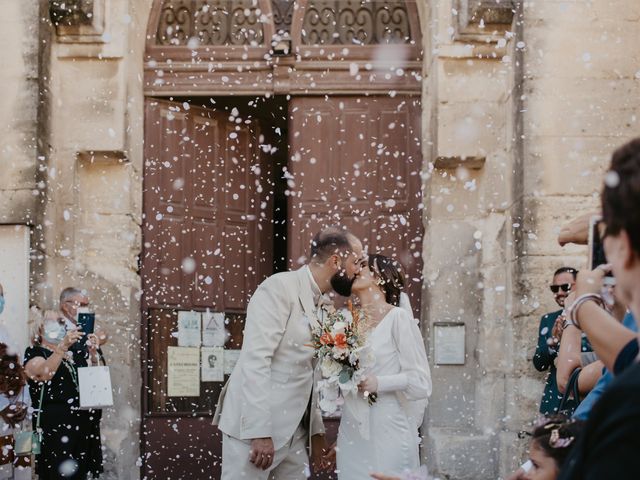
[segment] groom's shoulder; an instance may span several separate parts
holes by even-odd
[[[291,285],[297,281],[297,271],[284,271],[273,274],[265,279],[260,285],[261,288],[276,288],[285,287]]]

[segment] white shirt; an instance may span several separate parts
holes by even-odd
[[[311,271],[310,267],[307,264],[305,267],[309,276],[311,285],[314,303],[316,306],[319,304],[320,298],[322,295],[322,293]]]

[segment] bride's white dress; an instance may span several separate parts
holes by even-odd
[[[379,472],[388,475],[399,475],[406,471],[419,468],[419,448],[418,423],[431,391],[431,378],[424,343],[419,329],[411,314],[397,306],[389,312],[369,335],[369,341],[376,363],[367,373],[378,377],[378,399],[371,407],[363,398],[351,395],[346,397],[339,429],[337,445],[337,470],[339,480],[369,480],[371,472]]]

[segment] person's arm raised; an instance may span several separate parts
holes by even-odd
[[[578,377],[578,386],[580,394],[584,397],[591,391],[602,376],[604,364],[599,360],[598,360],[583,367]]]
[[[570,325],[563,330],[556,366],[556,379],[559,392],[564,393],[570,378],[573,371],[581,366],[581,349],[582,333],[576,326]]]
[[[563,226],[558,236],[558,243],[563,246],[569,243],[584,245],[588,244],[590,218],[599,213],[592,212],[578,217],[567,224]]]
[[[71,346],[83,336],[82,332],[78,330],[74,330],[68,332],[61,342],[53,350],[53,354],[46,359],[43,357],[35,357],[29,360],[25,366],[25,371],[28,377],[33,380],[41,382],[50,380],[55,374],[66,353]]]
[[[610,314],[593,301],[586,301],[574,312],[574,316],[580,329],[585,332],[595,352],[606,368],[613,372],[616,359],[618,355],[629,342],[637,338],[637,334],[622,325]],[[592,271],[580,271],[577,277],[575,290],[577,298],[586,294],[600,294],[604,278],[607,271],[607,266],[601,266]]]

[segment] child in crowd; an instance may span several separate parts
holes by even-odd
[[[582,422],[558,415],[550,417],[542,417],[533,432],[529,450],[529,460],[523,467],[525,473],[520,478],[527,480],[556,480],[565,461],[576,442],[582,428]]]

